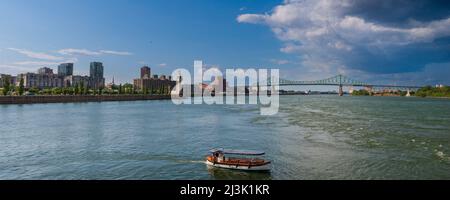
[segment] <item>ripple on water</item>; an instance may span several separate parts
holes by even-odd
[[[411,98],[406,100],[399,98],[314,96],[281,96],[280,101],[280,113],[274,116],[259,116],[259,106],[224,106],[188,105],[176,106],[167,101],[118,102],[75,104],[41,104],[21,106],[1,106],[0,124],[4,124],[0,138],[0,179],[450,179],[450,147],[450,101]],[[208,169],[202,162],[207,151],[212,147],[264,150],[273,164],[271,174],[246,173],[226,170]],[[64,116],[60,117],[42,117],[42,112],[49,116]]]

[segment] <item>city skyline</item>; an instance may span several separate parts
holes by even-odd
[[[170,74],[176,68],[191,68],[193,60],[201,59],[206,62],[206,68],[279,68],[281,77],[293,80],[316,80],[330,77],[337,74],[343,74],[375,84],[380,83],[420,85],[450,84],[450,60],[448,43],[450,34],[450,15],[445,5],[436,2],[418,1],[407,5],[402,1],[389,1],[382,5],[373,5],[368,0],[344,5],[343,1],[278,1],[257,2],[249,1],[200,1],[196,2],[176,1],[127,2],[123,1],[111,1],[107,8],[102,1],[86,1],[82,3],[71,1],[0,1],[0,26],[5,30],[0,33],[0,73],[15,75],[45,67],[55,68],[61,63],[74,63],[78,68],[72,73],[89,75],[89,62],[97,59],[109,68],[105,72],[106,83],[111,82],[114,76],[117,83],[132,82],[141,66],[148,66],[164,74]],[[329,13],[324,19],[313,15],[308,10],[318,13]],[[387,15],[373,15],[370,8]],[[402,12],[391,12],[402,6]]]

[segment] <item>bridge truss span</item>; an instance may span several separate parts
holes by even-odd
[[[337,75],[326,79],[311,81],[296,81],[284,79],[279,79],[278,84],[272,84],[271,78],[267,78],[267,86],[273,87],[274,85],[279,86],[310,86],[314,85],[321,86],[339,86],[339,94],[342,95],[344,86],[349,87],[364,87],[369,90],[380,89],[384,89],[388,88],[389,89],[406,90],[410,91],[417,90],[421,88],[420,86],[410,86],[388,85],[371,84],[364,82],[355,80],[343,75]],[[260,82],[258,86],[265,85],[264,82]]]

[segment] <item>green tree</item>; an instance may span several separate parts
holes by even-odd
[[[370,92],[366,90],[356,90],[354,91],[353,91],[352,95],[357,96],[370,96]]]
[[[51,90],[51,94],[54,95],[61,95],[62,93],[62,89],[58,87],[53,88]]]
[[[148,91],[149,95],[153,95],[153,88],[150,84],[150,87],[148,89],[149,93]]]
[[[124,90],[124,93],[129,94],[134,94],[134,87],[133,85],[129,83],[126,83],[122,86]]]
[[[20,80],[19,87],[18,91],[19,95],[23,95],[24,91],[24,80],[22,77]]]
[[[81,95],[85,94],[84,81],[81,81],[80,86],[79,84],[79,89],[80,95]]]
[[[429,97],[427,96],[434,97],[450,97],[450,87],[448,86],[439,87],[425,86],[417,91],[415,94],[416,96],[423,97]]]
[[[79,94],[79,88],[78,84],[79,83],[75,84],[74,89],[74,94],[77,95]]]
[[[84,88],[84,95],[89,95],[90,93],[90,91],[88,87],[86,85]]]
[[[33,87],[28,90],[29,92],[34,94],[38,94],[40,91],[38,88],[34,87]]]
[[[11,90],[10,85],[10,81],[9,77],[5,77],[5,79],[3,81],[3,94],[4,96],[8,95],[9,91]]]
[[[46,88],[45,87],[42,91],[43,94],[46,95],[51,95],[52,93],[52,89]]]
[[[63,95],[67,95],[68,93],[67,87],[63,87],[65,88],[62,88],[62,93]]]
[[[148,93],[148,88],[144,87],[143,86],[142,93],[142,94],[147,95]]]
[[[73,95],[74,92],[72,87],[67,87],[63,89],[64,96],[65,95]]]

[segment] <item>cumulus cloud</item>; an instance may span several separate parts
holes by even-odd
[[[37,59],[46,60],[51,60],[55,61],[65,59],[62,57],[54,56],[46,53],[36,52],[24,49],[14,48],[8,48],[8,50],[14,51],[18,53],[22,54],[28,57]]]
[[[387,0],[382,3],[368,0],[285,0],[283,4],[275,7],[270,13],[258,14],[242,14],[237,17],[237,21],[241,23],[262,24],[270,27],[278,39],[284,42],[284,47],[280,48],[280,52],[300,54],[302,69],[311,72],[323,70],[331,75],[335,73],[349,73],[355,71],[386,74],[390,73],[413,72],[420,72],[427,64],[450,61],[449,55],[441,52],[449,52],[450,46],[444,39],[450,38],[450,17],[447,9],[438,8],[447,6],[430,4],[426,1],[418,1],[412,2],[400,0]]]

